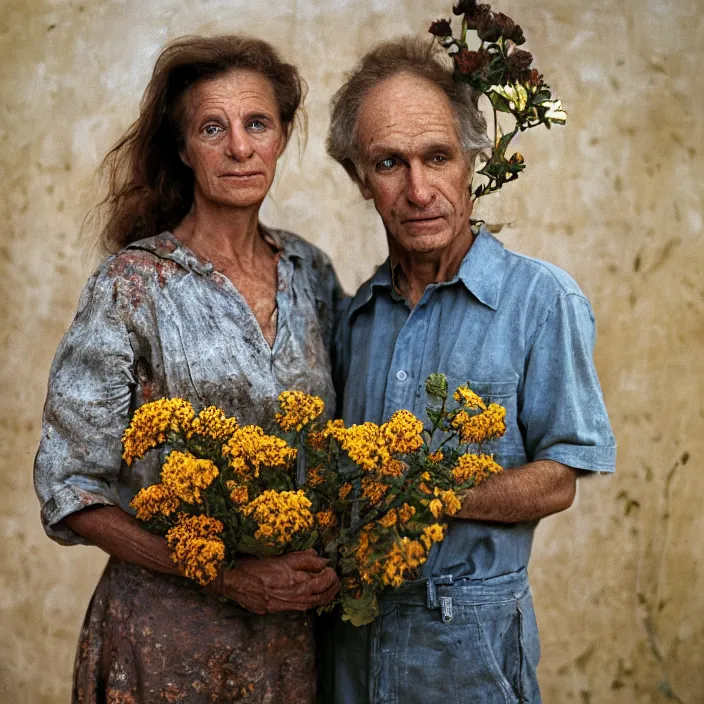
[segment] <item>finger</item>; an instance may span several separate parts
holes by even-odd
[[[319,594],[326,591],[332,587],[339,588],[340,581],[336,572],[332,568],[328,568],[315,576],[311,581],[314,582],[314,587],[311,591]]]
[[[300,571],[313,572],[319,572],[329,566],[330,562],[328,559],[320,557],[314,550],[308,550],[307,551],[290,553],[287,555],[289,564],[292,568]]]
[[[317,601],[316,606],[324,606],[331,602],[335,597],[339,591],[341,585],[340,585],[339,581],[331,585],[329,589],[325,592],[317,596],[316,601]]]
[[[309,579],[305,582],[298,585],[295,590],[295,595],[305,597],[318,595],[328,590],[333,585],[339,581],[335,571],[328,567],[318,573],[309,573]]]

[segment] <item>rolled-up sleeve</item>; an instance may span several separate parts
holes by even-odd
[[[581,295],[568,293],[560,296],[536,334],[527,359],[520,401],[519,420],[524,433],[528,460],[553,460],[578,469],[613,473],[615,466],[616,446],[593,361],[595,338],[594,316],[588,300]]]
[[[118,302],[118,282],[105,274],[103,267],[87,284],[82,294],[75,319],[57,351],[52,366],[43,418],[41,442],[35,459],[34,472],[35,487],[40,500],[43,526],[50,537],[64,544],[87,543],[61,522],[68,515],[92,505],[118,504],[117,483],[121,465],[121,437],[128,421],[131,393],[134,386],[133,370],[133,355],[123,309]]]

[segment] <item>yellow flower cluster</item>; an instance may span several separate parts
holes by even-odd
[[[140,458],[150,449],[166,441],[167,432],[171,431],[175,433],[187,432],[190,424],[195,415],[192,405],[183,399],[179,398],[163,399],[145,404],[136,410],[130,424],[123,434],[122,441],[124,446],[123,458],[129,466],[134,460]]]
[[[227,417],[221,409],[215,406],[210,406],[203,409],[191,423],[187,433],[189,439],[195,434],[218,441],[223,442],[229,439],[239,427],[236,419],[232,417]]]
[[[346,451],[351,459],[365,471],[375,471],[388,457],[388,453],[384,453],[385,448],[379,441],[380,430],[378,425],[370,422],[366,422],[360,425],[353,425],[337,435],[333,435],[340,443],[342,449]]]
[[[383,570],[381,576],[381,583],[386,586],[399,587],[403,584],[407,572],[423,564],[427,558],[427,553],[422,544],[416,540],[411,540],[407,537],[403,537],[400,541],[394,543],[389,553],[383,560]]]
[[[423,534],[420,539],[427,550],[430,550],[433,543],[440,542],[444,539],[444,527],[439,524],[433,524],[424,528]]]
[[[179,499],[172,494],[167,487],[162,484],[155,484],[140,490],[130,503],[130,505],[136,512],[137,519],[144,521],[149,521],[158,515],[168,516],[176,511],[180,504]]]
[[[226,486],[230,493],[229,498],[235,505],[240,506],[248,502],[249,498],[249,491],[247,486],[237,484],[236,482],[230,480],[226,482]]]
[[[307,437],[308,445],[314,449],[319,450],[323,449],[328,438],[332,437],[341,442],[343,436],[346,429],[344,423],[341,419],[335,419],[327,422],[322,430],[310,432]]]
[[[341,486],[338,492],[339,498],[343,500],[347,497],[353,488],[353,485],[348,482]]]
[[[413,453],[423,445],[422,435],[423,425],[413,414],[405,410],[400,410],[393,414],[390,420],[380,426],[370,422],[359,425],[353,425],[348,428],[340,427],[331,428],[328,433],[337,440],[353,461],[365,471],[371,472],[376,471],[382,475],[396,477],[401,476],[408,466],[392,456],[396,454]]]
[[[416,509],[414,506],[404,503],[402,507],[398,511],[399,518],[402,524],[406,524],[416,513]]]
[[[171,552],[171,558],[184,575],[196,581],[204,587],[215,579],[225,558],[225,545],[217,535],[222,532],[224,527],[222,523],[216,519],[201,515],[193,516],[182,515],[179,519],[177,525],[169,530],[166,535],[167,544]]]
[[[189,453],[183,453],[179,451],[172,451],[164,462],[161,473],[162,483],[170,493],[185,503],[201,503],[201,491],[208,488],[219,474],[218,469],[211,460],[198,459]]]
[[[243,477],[253,476],[258,477],[260,466],[275,467],[286,467],[295,459],[297,451],[289,446],[285,441],[277,437],[265,434],[261,427],[249,425],[237,429],[223,447],[223,455],[230,457],[229,464],[236,472]]]
[[[443,514],[453,516],[461,509],[461,502],[453,490],[442,490],[435,486],[434,495],[439,498],[432,501],[431,504],[431,511],[436,518],[438,518]],[[441,503],[441,510],[437,515],[432,508],[432,504],[439,499]]]
[[[381,518],[377,521],[382,527],[389,528],[397,524],[398,520],[398,512],[396,508],[392,508]]]
[[[440,450],[439,450],[431,454],[429,454],[427,458],[429,462],[435,463],[439,463],[440,462],[444,459],[444,455],[442,451]]]
[[[335,515],[334,510],[331,508],[326,510],[315,513],[315,521],[318,527],[323,529],[335,527],[337,523],[337,519]]]
[[[362,497],[369,499],[369,501],[372,505],[377,504],[382,500],[389,488],[387,485],[377,482],[370,478],[364,477],[361,482],[362,492]]]
[[[325,479],[320,473],[320,467],[315,467],[307,471],[306,483],[313,487],[318,486],[324,483]]]
[[[493,460],[492,455],[482,454],[473,454],[469,453],[459,457],[457,465],[452,470],[453,478],[456,484],[460,485],[473,479],[475,485],[479,484],[491,475],[503,471],[501,466]]]
[[[443,502],[437,498],[430,501],[428,507],[431,512],[435,518],[440,518],[443,516],[444,510]]]
[[[316,396],[309,395],[299,391],[285,391],[279,395],[278,399],[282,412],[276,414],[275,419],[280,428],[285,431],[294,430],[298,432],[305,426],[320,416],[324,410],[324,403],[322,399]]]
[[[242,509],[242,513],[246,516],[250,516],[258,523],[259,527],[254,537],[270,544],[286,545],[297,533],[311,530],[313,526],[313,516],[310,511],[311,503],[306,497],[303,491],[284,491],[266,490]]]
[[[409,572],[422,565],[427,560],[427,552],[432,542],[424,534],[419,542],[404,536],[393,543],[388,553],[373,560],[369,560],[373,550],[373,544],[378,540],[371,527],[360,532],[360,542],[355,554],[360,575],[361,581],[368,584],[373,584],[377,578],[385,586],[398,587],[402,585]],[[427,547],[423,547],[427,539],[429,541]],[[438,527],[442,531],[441,527],[436,524],[430,528]]]
[[[478,408],[485,410],[486,406],[481,397],[473,391],[467,386],[459,386],[454,393],[454,398],[456,402],[465,407],[471,409]]]
[[[402,409],[394,413],[389,420],[381,426],[380,431],[381,438],[390,454],[402,454],[411,453],[419,449],[423,443],[421,434],[423,430],[423,423],[414,416],[410,411]]]
[[[499,438],[504,434],[506,429],[505,422],[506,408],[497,404],[491,404],[484,412],[471,416],[464,411],[460,411],[452,421],[452,426],[460,431],[460,440],[464,443],[472,443],[476,444]]]

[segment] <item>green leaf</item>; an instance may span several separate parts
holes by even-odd
[[[364,585],[362,589],[362,594],[360,598],[356,599],[350,594],[341,594],[342,620],[350,622],[352,626],[359,627],[371,623],[379,616],[379,608],[375,590],[370,585]]]
[[[502,96],[497,93],[493,91],[487,94],[494,108],[499,112],[512,113],[512,111],[509,105],[509,101]]]
[[[509,132],[501,137],[497,146],[495,150],[495,154],[502,157],[504,156],[507,148],[511,140],[515,136],[515,132]]]

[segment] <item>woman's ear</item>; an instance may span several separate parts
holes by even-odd
[[[180,159],[185,166],[192,169],[192,167],[188,159],[185,147],[185,145],[180,148],[178,153]]]
[[[282,134],[277,155],[277,158],[280,158],[283,154],[287,146],[291,133],[290,131],[287,135],[286,131],[282,130]]]

